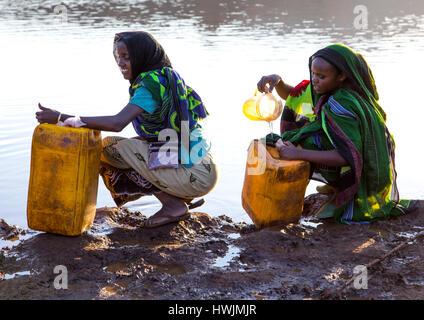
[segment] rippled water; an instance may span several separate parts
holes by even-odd
[[[421,163],[422,156],[420,122],[422,105],[421,92],[421,78],[423,73],[424,35],[424,4],[422,0],[338,1],[281,1],[242,1],[175,0],[171,1],[77,1],[0,1],[0,157],[0,216],[11,223],[26,227],[26,205],[29,176],[31,138],[36,123],[35,116],[38,102],[65,113],[90,116],[116,114],[128,102],[128,82],[123,80],[112,56],[112,41],[115,33],[127,30],[145,30],[151,32],[165,48],[175,68],[202,97],[211,115],[205,125],[211,139],[215,158],[221,170],[217,186],[207,197],[203,210],[213,215],[227,214],[237,221],[250,221],[241,205],[241,192],[248,146],[251,139],[261,137],[268,133],[268,124],[248,121],[241,112],[242,103],[254,93],[257,81],[264,74],[279,73],[286,82],[294,85],[308,77],[307,61],[311,54],[329,43],[342,42],[363,53],[372,68],[379,91],[381,104],[388,114],[388,126],[396,140],[398,181],[401,198],[423,198]],[[150,214],[160,207],[154,197],[147,197],[133,203],[128,207]],[[100,179],[97,207],[114,205]],[[368,19],[366,29],[357,28],[358,5],[364,5]],[[136,136],[129,125],[120,135],[128,137]],[[103,136],[114,134],[103,132]]]

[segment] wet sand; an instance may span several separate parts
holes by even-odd
[[[94,225],[89,231],[77,237],[68,237],[32,231],[9,225],[6,221],[0,220],[0,299],[152,299],[159,300],[236,299],[249,300],[352,299],[424,299],[424,237],[411,241],[404,247],[367,270],[367,289],[356,289],[353,283],[337,294],[336,289],[342,287],[353,276],[356,265],[365,265],[382,256],[409,238],[424,230],[424,201],[418,210],[408,215],[366,225],[339,225],[329,220],[318,220],[312,216],[303,217],[300,223],[257,230],[251,225],[244,223],[235,223],[227,216],[213,217],[201,212],[201,207],[193,210],[190,219],[153,229],[145,229],[140,226],[146,217],[141,213],[115,208],[98,208]],[[320,199],[321,195],[312,195],[305,200],[305,211],[311,212]],[[63,269],[54,271],[57,265],[65,266],[67,271],[67,289],[55,289],[55,283],[64,286]]]

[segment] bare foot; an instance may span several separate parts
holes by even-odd
[[[173,196],[162,191],[154,194],[162,203],[162,208],[152,216],[147,219],[144,223],[144,227],[151,228],[156,227],[170,223],[180,221],[188,217],[188,207],[186,203],[183,199]]]

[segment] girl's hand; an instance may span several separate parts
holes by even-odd
[[[41,111],[37,112],[36,113],[36,118],[37,120],[40,124],[45,123],[54,124],[58,123],[60,113],[58,111],[43,107],[39,102],[38,106]]]
[[[282,81],[281,77],[279,75],[273,74],[274,75],[263,76],[257,84],[257,87],[260,92],[267,92],[265,93],[271,92],[277,84],[281,81]]]
[[[300,152],[301,150],[294,146],[291,142],[285,141],[284,142],[280,139],[279,139],[276,144],[277,150],[279,151],[280,159],[285,160],[301,160],[300,157]]]

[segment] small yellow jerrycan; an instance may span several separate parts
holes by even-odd
[[[83,128],[75,128],[65,127],[49,124],[41,124],[34,129],[31,154],[31,166],[27,206],[27,220],[29,228],[41,231],[69,236],[79,235],[90,228],[93,224],[96,208],[100,163],[100,157],[102,150],[102,141],[100,131]]]
[[[250,145],[248,151],[248,156],[242,193],[242,205],[254,223],[257,228],[260,228],[283,224],[296,223],[299,221],[303,210],[303,203],[307,185],[309,181],[310,163],[306,161],[292,161],[280,160],[278,151],[276,147],[267,146],[258,140],[254,140]]]
[[[275,98],[272,93],[267,93],[258,95],[258,91],[256,88],[254,96],[250,98],[244,103],[243,108],[243,112],[248,119],[256,121],[272,121],[277,119],[281,115],[282,111],[282,103],[280,99]]]

